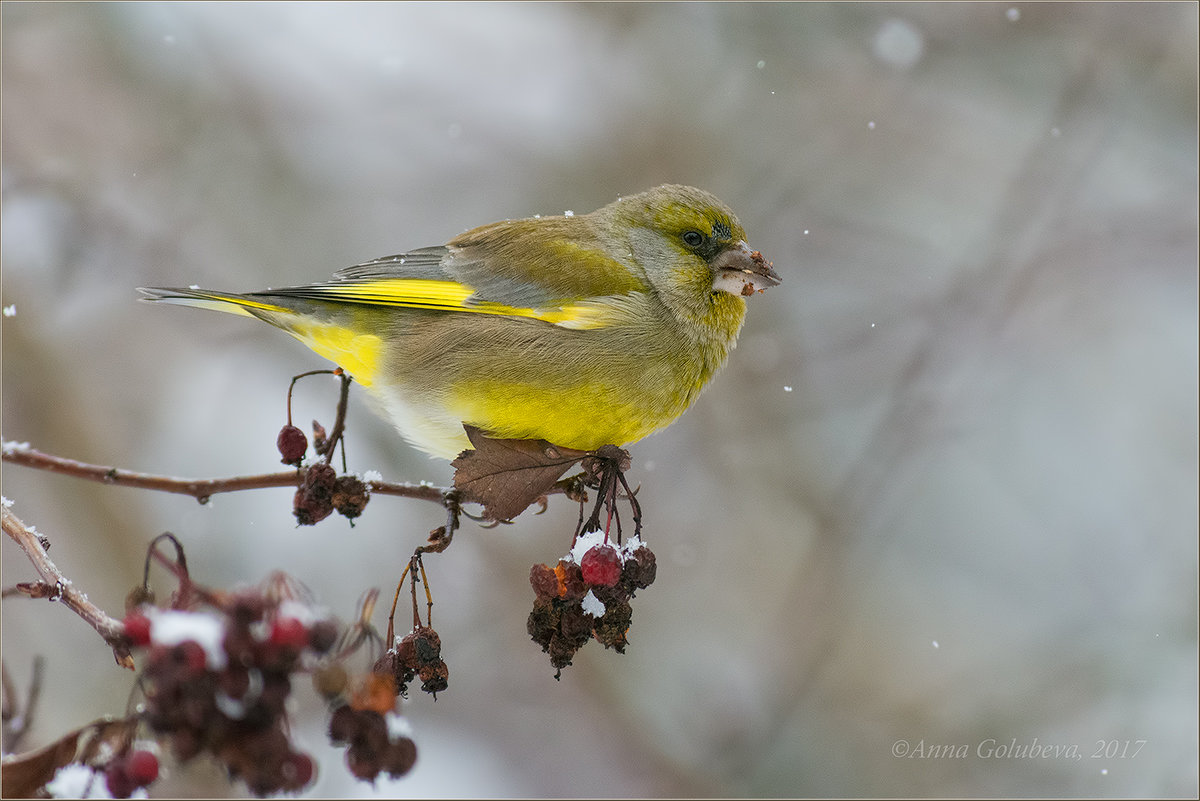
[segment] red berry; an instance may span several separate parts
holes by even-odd
[[[595,586],[614,586],[618,581],[621,574],[622,564],[620,556],[615,548],[607,544],[592,546],[583,556],[580,566],[583,578],[587,584]]]
[[[133,612],[126,616],[123,622],[125,636],[131,641],[133,646],[144,646],[150,643],[151,622],[147,616],[137,612]]]
[[[286,425],[280,430],[277,440],[277,447],[282,457],[281,463],[298,466],[304,458],[308,445],[307,437],[300,428],[290,425]]]
[[[138,750],[130,753],[127,758],[126,771],[130,780],[138,787],[143,787],[153,782],[158,778],[159,768],[159,763],[155,754],[150,751]]]
[[[306,646],[309,641],[309,632],[307,626],[296,618],[285,617],[275,619],[272,624],[268,641],[275,645],[289,647],[298,650]]]

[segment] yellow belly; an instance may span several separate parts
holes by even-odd
[[[648,398],[643,395],[625,400],[611,387],[601,383],[583,383],[557,391],[535,389],[516,383],[490,381],[474,383],[469,391],[457,392],[447,405],[464,421],[500,438],[524,439],[537,438],[562,446],[579,450],[592,450],[606,444],[622,445],[634,442],[669,424],[684,411],[688,403],[687,397]]]

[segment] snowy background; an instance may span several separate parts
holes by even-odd
[[[311,796],[1195,796],[1197,789],[1197,17],[1195,4],[615,4],[29,4],[3,3],[3,301],[3,435],[73,459],[200,478],[273,470],[288,378],[324,364],[288,337],[253,321],[136,303],[134,286],[192,284],[240,291],[320,280],[346,264],[426,245],[498,218],[585,211],[664,181],[697,184],[729,203],[786,283],[751,300],[748,321],[728,367],[683,420],[632,449],[660,578],[637,598],[625,657],[590,644],[556,683],[547,658],[525,635],[529,566],[564,554],[577,511],[560,497],[546,515],[487,532],[469,523],[446,554],[428,561],[451,687],[434,704],[420,692],[406,707],[421,752],[416,770],[401,781],[355,784],[323,737],[320,704],[301,686],[297,739],[321,761]],[[195,577],[218,587],[258,581],[275,568],[291,572],[346,618],[365,587],[393,588],[407,556],[443,516],[431,504],[376,497],[354,530],[339,517],[296,530],[285,489],[195,501],[5,467],[2,487],[16,514],[52,538],[52,558],[100,605],[118,615],[150,537],[168,528],[184,541]],[[15,598],[3,604],[3,658],[22,687],[34,653],[48,657],[45,693],[30,746],[123,707],[133,681],[98,638],[63,608]],[[350,411],[351,466],[397,480],[449,481],[449,466],[413,452],[357,398]],[[202,759],[154,787],[160,795],[239,795]],[[985,759],[978,746],[1012,741],[1078,747],[1082,759]],[[332,419],[334,385],[301,386],[298,419]],[[3,585],[33,578],[23,554],[3,542]],[[903,758],[907,747],[968,746],[965,759]],[[1134,759],[1091,758],[1111,742],[1146,741]]]

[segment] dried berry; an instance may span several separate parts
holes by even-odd
[[[636,549],[625,560],[621,578],[624,585],[628,587],[631,592],[635,589],[644,589],[654,582],[656,575],[656,558],[654,553],[647,547],[643,545]]]
[[[330,650],[335,644],[340,634],[338,624],[331,620],[318,620],[310,627],[309,645],[315,652],[322,654]]]
[[[283,789],[289,791],[299,790],[307,786],[312,780],[315,774],[315,764],[311,757],[306,754],[296,752],[288,755],[281,768],[283,779]]]
[[[577,647],[581,647],[586,643],[592,632],[592,621],[579,604],[575,604],[564,609],[560,617],[559,630],[563,638]]]
[[[314,671],[313,678],[314,689],[323,697],[330,700],[340,697],[345,691],[349,682],[349,674],[341,664],[334,663]]]
[[[123,759],[118,758],[111,761],[105,769],[105,779],[108,792],[113,798],[120,799],[129,798],[138,786],[129,775]]]
[[[356,477],[351,475],[345,475],[338,478],[332,493],[331,501],[333,508],[345,517],[352,520],[360,515],[370,499],[366,484]]]
[[[551,641],[558,628],[560,614],[554,603],[537,599],[527,621],[527,630],[533,641],[542,647],[544,651],[548,650]]]
[[[448,667],[443,660],[438,659],[421,667],[417,674],[422,682],[421,690],[435,696],[439,692],[445,691],[448,686]]]
[[[422,682],[422,690],[435,695],[448,687],[448,667],[440,656],[441,639],[431,627],[419,626],[400,639],[388,654],[394,654],[394,660],[389,660],[387,655],[376,663],[376,671],[386,670],[389,663],[393,668],[392,675],[400,692],[406,692],[408,683],[418,677]]]
[[[374,781],[382,771],[394,777],[398,777],[409,771],[416,760],[416,748],[412,740],[391,725],[400,721],[390,712],[385,715],[373,710],[359,710],[346,705],[335,709],[331,718],[330,731],[331,739],[335,745],[347,744],[346,763],[351,773],[360,779]]]
[[[267,603],[260,590],[256,589],[243,589],[235,592],[232,597],[229,612],[235,627],[239,629],[246,628],[251,624],[263,619],[267,609]]]
[[[582,599],[589,589],[588,583],[584,580],[580,566],[571,561],[562,560],[556,565],[555,571],[559,584],[559,594],[564,601],[576,601]]]
[[[611,648],[623,654],[627,640],[626,635],[632,619],[632,610],[628,601],[606,605],[605,613],[595,623],[593,632],[596,639],[607,648]]]
[[[331,742],[335,745],[343,745],[349,743],[358,732],[358,722],[357,711],[347,705],[341,705],[336,708],[331,715],[328,731]]]
[[[308,446],[307,437],[301,429],[290,424],[284,426],[280,431],[277,437],[277,447],[282,457],[281,462],[287,465],[299,466],[303,460]]]
[[[336,471],[328,463],[320,462],[309,467],[305,474],[304,481],[302,487],[311,495],[320,497],[325,500],[331,500],[337,481]]]
[[[555,572],[545,564],[534,564],[530,572],[530,582],[538,599],[542,601],[548,601],[559,596],[559,585],[558,578]]]
[[[333,493],[337,480],[336,471],[327,463],[319,462],[307,468],[303,483],[294,496],[294,507],[293,511],[299,525],[313,525],[333,513]]]
[[[410,737],[402,736],[391,743],[383,757],[383,768],[392,778],[399,778],[411,770],[416,761],[417,751],[414,741]]]
[[[367,674],[358,684],[350,700],[350,706],[357,710],[371,710],[384,714],[391,711],[395,708],[398,693],[395,677],[377,672]]]
[[[155,594],[149,587],[143,584],[139,584],[130,590],[125,599],[125,609],[127,614],[135,612],[138,608],[147,605],[153,605],[155,600]]]
[[[326,502],[325,503],[309,498],[302,489],[295,493],[293,504],[293,512],[298,524],[303,526],[314,525],[329,516],[333,511],[332,505]]]

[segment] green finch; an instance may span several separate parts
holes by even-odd
[[[339,271],[329,282],[243,294],[196,289],[165,288],[141,289],[147,299],[253,316],[281,329],[342,368],[368,390],[405,439],[424,452],[450,459],[470,447],[463,424],[500,439],[538,439],[581,451],[635,442],[673,422],[692,404],[734,348],[746,311],[745,297],[781,281],[771,264],[748,246],[744,230],[730,209],[709,193],[682,185],[664,185],[614,202],[589,214],[506,220],[470,230],[441,245],[374,260]]]

